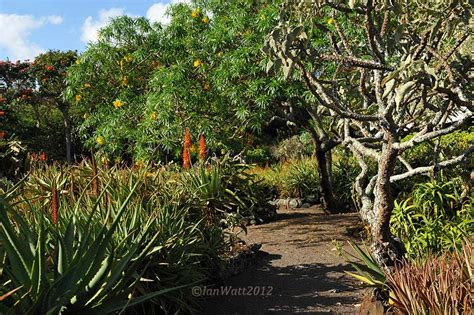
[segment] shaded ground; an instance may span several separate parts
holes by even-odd
[[[214,287],[219,290],[234,290],[226,293],[206,293],[213,296],[204,302],[204,314],[293,314],[297,313],[318,314],[357,314],[357,305],[362,298],[363,290],[353,279],[345,274],[342,270],[350,270],[350,266],[346,265],[341,257],[337,257],[332,240],[344,241],[353,238],[347,234],[347,229],[359,224],[358,216],[354,213],[325,215],[318,206],[305,209],[280,209],[276,221],[262,225],[249,227],[248,234],[244,239],[248,243],[261,243],[262,247],[256,264],[239,274]],[[240,294],[251,292],[244,296],[236,293],[240,287]]]

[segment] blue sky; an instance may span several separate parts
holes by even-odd
[[[18,59],[33,59],[35,55],[50,49],[68,50],[69,49],[81,51],[85,49],[87,42],[95,40],[98,29],[103,26],[113,17],[119,15],[146,16],[152,20],[166,22],[167,17],[165,12],[170,0],[109,0],[103,1],[79,0],[0,0],[0,61],[8,58],[14,61]],[[171,0],[172,3],[185,2],[184,0]]]

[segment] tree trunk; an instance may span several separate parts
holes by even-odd
[[[68,163],[72,163],[72,122],[69,114],[67,109],[62,109],[61,111],[63,115],[63,118],[65,130],[65,136],[66,154],[66,158]]]
[[[336,210],[335,207],[333,194],[332,183],[332,169],[330,165],[332,159],[331,156],[331,150],[324,151],[319,144],[316,148],[315,154],[318,168],[318,172],[320,180],[321,192],[322,206],[325,211],[329,212],[333,212]]]
[[[394,140],[392,135],[388,134],[383,145],[381,157],[379,161],[378,172],[374,192],[374,199],[373,208],[374,206],[375,219],[372,224],[371,229],[373,241],[372,247],[372,251],[379,265],[390,268],[394,266],[395,262],[399,260],[403,257],[404,251],[403,245],[400,241],[395,239],[390,230],[390,221],[394,206],[394,202],[391,187],[390,178],[393,173],[397,156],[397,152],[392,147]]]

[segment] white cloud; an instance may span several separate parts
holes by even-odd
[[[112,8],[107,10],[100,10],[98,20],[94,20],[91,16],[87,17],[83,24],[81,28],[82,32],[81,40],[85,42],[96,42],[98,38],[98,34],[99,30],[105,26],[114,18],[120,16],[125,15],[125,12],[123,8]]]
[[[110,9],[104,9],[99,11],[98,18],[94,19],[92,16],[88,16],[85,20],[81,28],[82,34],[80,39],[84,42],[96,42],[98,38],[98,34],[101,28],[105,27],[113,18],[124,15],[134,17],[138,16],[127,13],[123,8],[112,8]],[[183,3],[190,4],[191,0],[172,0],[167,3],[157,2],[149,7],[146,13],[146,17],[152,22],[160,22],[167,25],[170,21],[170,16],[166,14],[170,4],[174,4]]]
[[[28,39],[32,31],[42,27],[47,24],[52,24],[57,25],[63,23],[63,18],[59,16],[40,17],[38,18],[32,15],[28,15],[6,14],[0,13],[0,48],[5,49],[11,59],[32,59],[40,53],[46,50]]]
[[[152,22],[160,22],[160,23],[165,25],[169,23],[171,21],[171,17],[167,14],[167,11],[169,7],[169,5],[175,4],[182,3],[190,4],[192,2],[189,0],[171,0],[170,2],[165,4],[166,3],[159,2],[154,4],[147,10],[146,17]]]
[[[54,16],[49,16],[47,19],[51,24],[58,25],[62,23],[63,22],[63,18],[60,16],[52,15]]]
[[[170,21],[170,16],[167,14],[168,4],[159,3],[155,3],[147,10],[146,17],[152,22],[159,22],[163,24],[168,24]]]

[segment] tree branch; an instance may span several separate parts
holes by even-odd
[[[437,169],[441,169],[457,165],[465,161],[470,154],[474,151],[474,145],[464,151],[462,155],[460,155],[455,158],[448,160],[442,162],[436,165],[427,166],[423,167],[418,167],[401,174],[395,175],[390,177],[390,181],[391,183],[407,178],[417,175],[424,174],[428,173]]]

